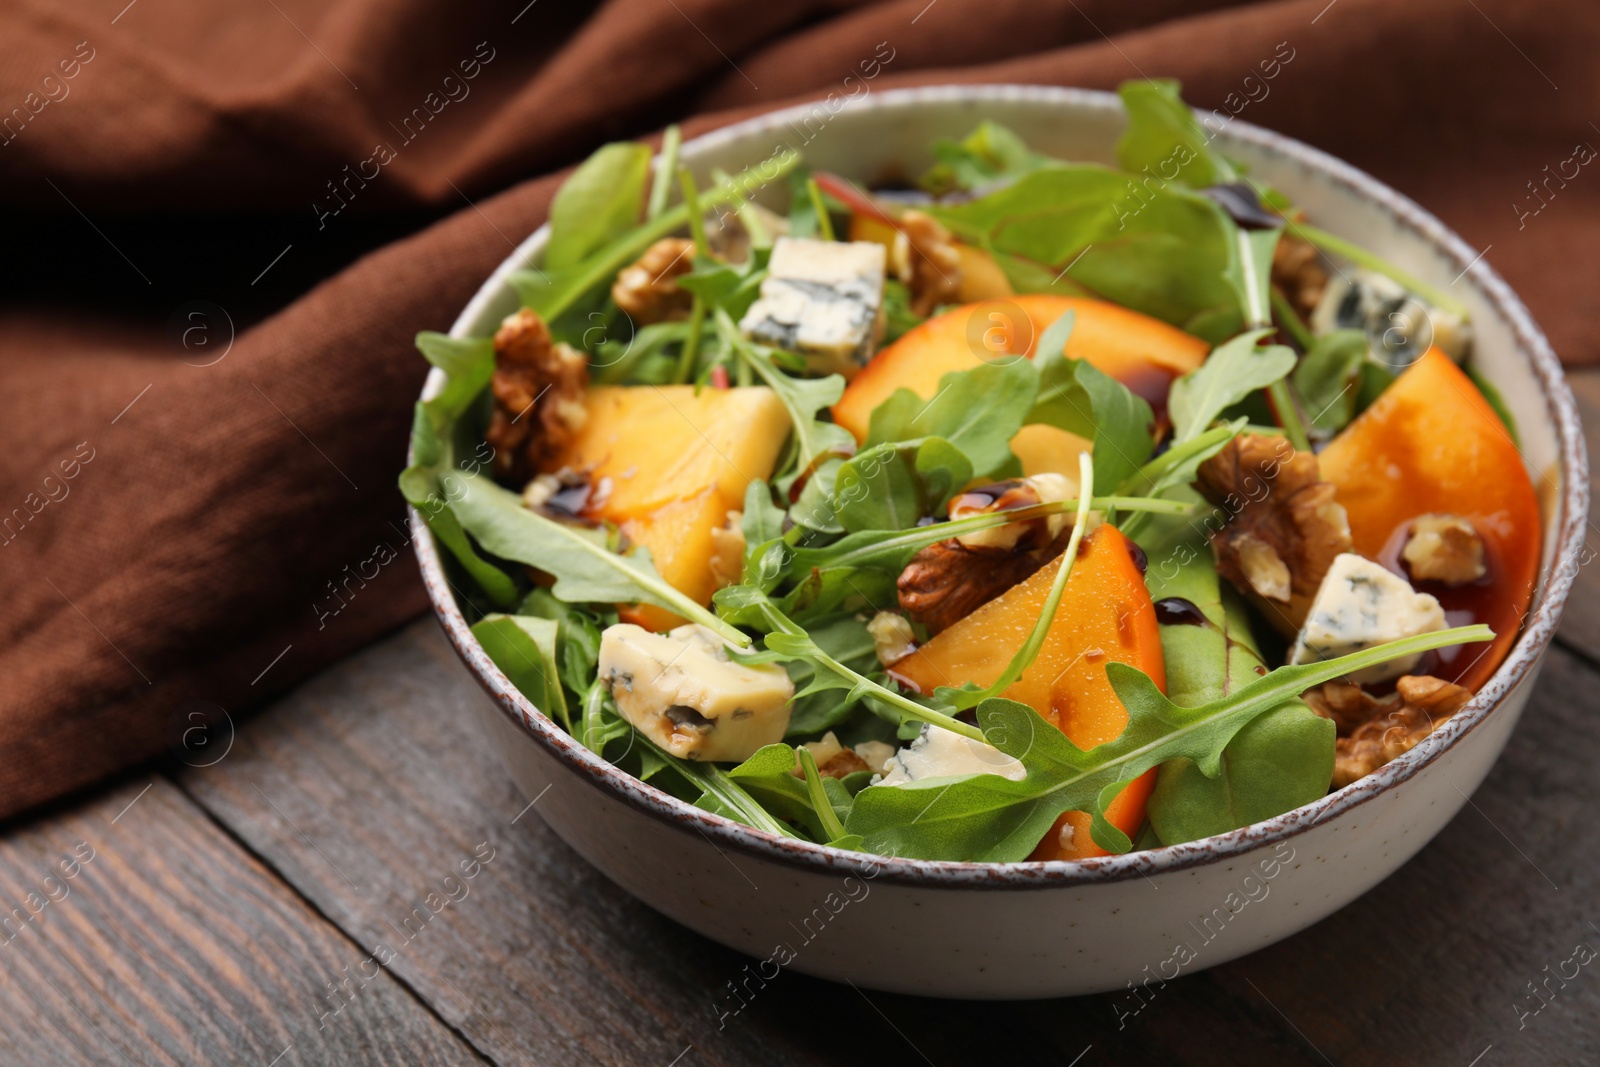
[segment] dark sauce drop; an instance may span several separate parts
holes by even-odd
[[[1127,540],[1127,544],[1132,561],[1141,575],[1146,575],[1148,568],[1148,557],[1141,547],[1131,540]]]
[[[1201,610],[1188,599],[1173,597],[1154,601],[1154,607],[1158,624],[1163,625],[1186,625],[1203,626],[1207,624],[1207,619]]]

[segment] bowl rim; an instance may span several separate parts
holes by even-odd
[[[695,807],[637,779],[590,751],[531,704],[493,663],[474,638],[453,596],[435,542],[416,508],[408,509],[417,559],[433,610],[452,645],[505,715],[569,771],[628,806],[686,832],[696,832],[714,847],[818,873],[867,872],[874,878],[916,887],[952,889],[1035,889],[1117,882],[1226,861],[1280,842],[1324,824],[1406,782],[1451,749],[1495,711],[1506,696],[1533,673],[1552,638],[1581,560],[1589,497],[1587,453],[1577,408],[1555,353],[1521,301],[1479,253],[1418,204],[1351,165],[1296,140],[1244,122],[1232,121],[1217,136],[1268,151],[1309,169],[1390,213],[1394,223],[1419,235],[1461,270],[1456,282],[1469,282],[1510,328],[1516,347],[1528,362],[1556,432],[1560,478],[1556,549],[1541,573],[1535,603],[1505,661],[1472,699],[1425,742],[1359,781],[1290,812],[1219,835],[1140,852],[1084,859],[1001,863],[923,860],[852,852],[770,834]],[[1121,112],[1120,97],[1107,91],[1036,85],[978,84],[887,89],[850,106],[865,109],[911,109],[938,103],[1025,102],[1057,107],[1066,112]],[[507,286],[506,276],[527,264],[543,245],[547,223],[527,237],[482,285],[452,326],[451,336],[463,336]],[[685,156],[778,128],[809,113],[815,103],[803,103],[726,125],[683,143]],[[433,370],[422,395],[437,387],[443,373]]]

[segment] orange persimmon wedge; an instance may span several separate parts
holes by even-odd
[[[1075,312],[1074,327],[1063,351],[1070,358],[1082,358],[1129,387],[1161,412],[1172,380],[1198,367],[1210,349],[1206,342],[1163,322],[1103,300],[1031,294],[978,302],[953,309],[929,319],[884,349],[856,376],[832,411],[834,420],[862,441],[867,435],[872,411],[900,387],[926,398],[934,397],[943,374],[974,368],[981,360],[1012,354],[1032,356],[1039,335],[1068,310]]]
[[[565,467],[585,474],[595,487],[581,517],[615,523],[630,541],[648,548],[656,569],[667,582],[702,604],[708,604],[716,584],[711,571],[714,529],[726,523],[729,512],[742,509],[745,491],[752,479],[769,477],[791,427],[779,398],[766,387],[697,390],[691,385],[595,387],[584,394],[585,422],[568,447],[549,457],[545,465],[550,472]],[[650,605],[621,607],[625,619],[661,632],[683,622],[677,615]]]
[[[1404,575],[1399,559],[1413,519],[1433,512],[1468,518],[1484,542],[1488,574],[1476,583],[1452,587],[1439,582],[1417,581],[1415,587],[1438,598],[1451,625],[1484,622],[1497,633],[1492,644],[1467,645],[1430,654],[1416,673],[1429,673],[1476,690],[1488,679],[1512,645],[1532,596],[1540,556],[1541,534],[1537,498],[1520,452],[1502,422],[1472,381],[1441,351],[1433,347],[1404,373],[1318,455],[1322,478],[1338,486],[1338,499],[1348,513],[1354,549]]]
[[[1155,613],[1132,544],[1113,526],[1101,526],[1084,540],[1038,658],[1003,695],[1030,706],[1083,750],[1118,738],[1126,727],[1128,714],[1112,688],[1105,669],[1106,662],[1124,662],[1144,672],[1165,690],[1164,660]],[[1039,617],[1061,561],[1057,560],[942,632],[891,667],[892,674],[925,695],[941,685],[992,684],[1024,642]],[[1071,859],[1107,854],[1091,839],[1087,812],[1065,813],[1031,855],[1034,860]],[[1154,769],[1128,784],[1107,811],[1107,819],[1132,838],[1143,824],[1146,801],[1156,781]]]

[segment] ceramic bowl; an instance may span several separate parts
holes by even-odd
[[[1522,304],[1475,250],[1411,201],[1348,165],[1292,140],[1234,120],[1215,135],[1222,150],[1300,204],[1320,226],[1365,246],[1465,301],[1475,322],[1478,366],[1503,393],[1521,429],[1524,457],[1542,497],[1545,527],[1539,589],[1522,633],[1504,664],[1468,705],[1422,745],[1362,781],[1288,814],[1229,833],[1174,847],[1074,862],[992,864],[876,859],[767,835],[688,805],[622,773],[568,736],[517,691],[477,644],[455,603],[433,542],[413,512],[421,571],[444,631],[491,698],[473,705],[517,785],[558,835],[617,884],[669,917],[755,959],[723,989],[707,991],[708,1008],[731,1016],[782,967],[880,990],[950,997],[1032,998],[1115,990],[1210,967],[1294,934],[1351,901],[1397,869],[1454,817],[1499,755],[1527,702],[1579,562],[1589,486],[1579,419],[1555,356]],[[1113,94],[1048,87],[960,86],[887,91],[858,98],[836,113],[821,104],[780,111],[724,128],[684,144],[681,157],[703,183],[715,167],[734,174],[792,145],[811,163],[865,183],[921,171],[936,138],[959,138],[987,117],[1010,127],[1037,149],[1065,159],[1110,162],[1125,115]],[[540,259],[543,227],[521,244],[464,309],[452,332],[457,336],[485,336],[518,304],[505,276]]]

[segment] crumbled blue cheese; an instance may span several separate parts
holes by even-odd
[[[1430,346],[1437,346],[1458,363],[1465,359],[1471,344],[1471,328],[1460,316],[1431,305],[1386,276],[1367,270],[1351,269],[1331,278],[1309,320],[1314,333],[1321,335],[1340,328],[1360,330],[1366,334],[1371,358],[1395,373],[1404,369],[1423,355]]]
[[[886,252],[883,245],[873,242],[838,242],[782,237],[775,242],[759,297],[742,319],[739,327],[748,339],[804,355],[809,369],[819,373],[840,373],[849,378],[869,360],[882,327],[882,305]]]
[[[1014,781],[1021,781],[1027,773],[1020,761],[990,745],[930,724],[924,724],[918,737],[888,760],[880,779],[872,783],[877,786],[897,786],[920,780],[980,774],[995,774]]]
[[[785,669],[775,664],[747,665],[731,660],[726,643],[711,630],[691,623],[660,635],[631,624],[616,624],[603,631],[598,661],[599,677],[609,689],[622,716],[669,753],[683,759],[714,762],[743,761],[763,746],[781,741],[787,729],[794,687]]]
[[[1294,665],[1331,659],[1390,641],[1448,628],[1442,607],[1432,595],[1417,593],[1405,579],[1396,575],[1379,564],[1351,552],[1337,555],[1317,592],[1289,659]],[[1399,677],[1415,669],[1421,654],[1394,660],[1350,675],[1351,680],[1358,683],[1379,682]]]

